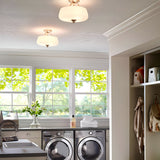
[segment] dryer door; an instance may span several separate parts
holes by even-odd
[[[78,156],[80,160],[100,160],[100,159],[102,156],[104,152],[104,148],[103,145],[99,139],[94,137],[86,137],[88,138],[83,138],[85,139],[81,140],[78,146]]]
[[[47,145],[45,150],[47,151],[48,159],[51,160],[69,160],[71,159],[73,154],[73,150],[71,144],[67,139],[58,137],[56,138],[55,138],[50,141],[49,142]]]

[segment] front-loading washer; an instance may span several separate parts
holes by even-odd
[[[76,130],[75,133],[75,148],[76,152],[75,159],[78,160],[106,160],[106,136],[105,130]]]
[[[63,131],[57,130],[53,130],[55,131],[43,131],[42,135],[43,137],[43,148],[47,153],[47,160],[74,160],[74,140],[73,142],[74,136],[73,131],[69,131],[65,130]]]

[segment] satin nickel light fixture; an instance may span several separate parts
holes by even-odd
[[[59,14],[59,19],[63,21],[73,23],[86,21],[88,18],[88,13],[86,8],[79,6],[79,4],[80,0],[68,0],[70,4],[69,6],[63,7],[60,9]]]
[[[57,46],[58,44],[58,38],[54,36],[50,35],[50,34],[52,31],[52,29],[44,29],[43,32],[44,30],[44,35],[38,37],[37,40],[37,44],[43,46],[49,47],[53,46]]]

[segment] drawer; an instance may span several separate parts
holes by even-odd
[[[41,131],[19,131],[17,132],[17,136],[19,139],[23,139],[36,138],[40,138],[41,140]]]

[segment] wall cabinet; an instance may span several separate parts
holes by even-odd
[[[149,120],[149,111],[150,107],[154,102],[155,97],[156,93],[160,98],[160,81],[156,81],[150,82],[148,81],[149,77],[149,68],[155,67],[159,67],[160,65],[160,50],[156,49],[158,50],[153,50],[130,58],[130,160],[159,160],[160,158],[160,150],[159,152],[160,144],[160,133],[154,133],[149,131],[149,126],[148,128]],[[134,115],[135,111],[134,109],[136,105],[139,96],[143,97],[144,99],[144,155],[139,153],[137,140],[134,131]],[[134,80],[133,82],[134,77],[134,73],[140,66],[144,66],[144,83],[142,83],[138,85],[134,85]]]

